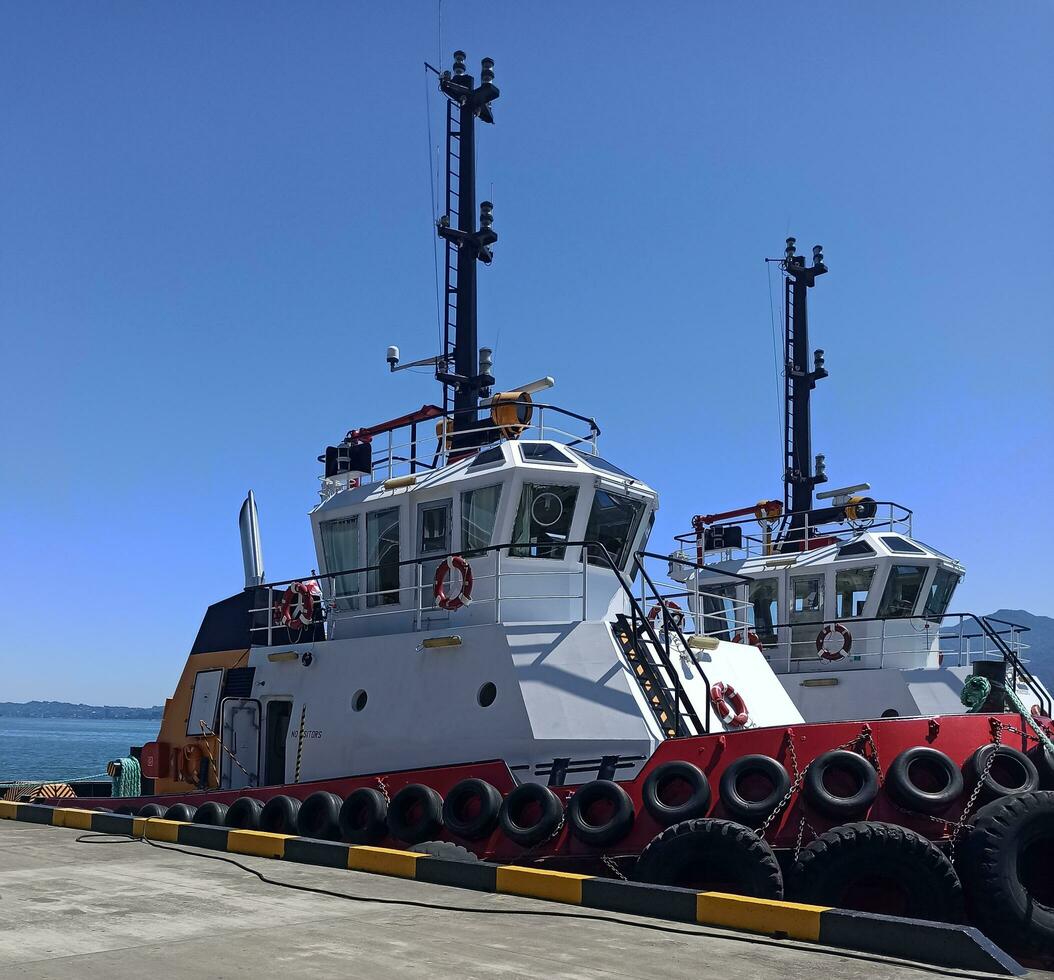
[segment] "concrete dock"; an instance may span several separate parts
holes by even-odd
[[[564,907],[529,899],[237,855],[236,860],[276,880],[380,901],[370,903],[297,891],[266,883],[233,865],[202,857],[213,852],[188,848],[174,850],[63,828],[4,821],[0,823],[0,976],[7,978],[258,978],[271,976],[461,978],[713,977],[725,980],[824,976],[825,980],[891,980],[969,974],[918,968],[885,959],[842,954],[814,946],[703,927]],[[663,931],[644,930],[627,923],[660,926]]]

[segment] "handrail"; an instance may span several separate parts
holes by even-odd
[[[711,708],[707,698],[702,723],[696,710],[684,689],[670,655],[670,635],[675,633],[685,651],[709,689],[709,683],[704,670],[688,643],[682,631],[670,615],[665,600],[645,568],[642,559],[648,557],[666,557],[643,551],[633,553],[633,563],[651,589],[652,597],[662,611],[664,628],[661,639],[635,595],[632,585],[602,542],[596,540],[568,541],[559,543],[562,548],[582,548],[582,567],[588,571],[590,557],[596,554],[613,574],[621,590],[629,602],[635,628],[638,620],[646,632],[673,684],[674,694],[675,727],[680,731],[680,717],[682,709],[709,733],[711,723]],[[442,562],[453,557],[470,557],[522,547],[522,543],[510,542],[458,552],[452,552],[402,560],[393,564],[400,568],[411,565],[418,566],[424,563]],[[272,591],[308,579],[333,579],[380,570],[381,565],[370,565],[357,568],[313,574],[299,578],[275,581],[249,587],[245,591],[268,589]],[[395,589],[380,591],[401,591],[404,587],[400,586]],[[567,574],[559,570],[553,570],[553,574]]]

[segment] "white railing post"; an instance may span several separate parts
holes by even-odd
[[[423,612],[423,583],[422,566],[419,560],[415,565],[415,591],[416,595],[415,610],[415,631],[420,631]]]
[[[494,603],[495,609],[495,624],[501,624],[501,549],[499,548],[494,550],[494,557],[495,599]]]
[[[273,619],[274,601],[273,590],[268,586],[267,593],[268,609],[267,632],[267,645],[272,646]]]
[[[588,545],[582,545],[582,621],[584,622],[588,620],[587,611],[587,591],[588,569]]]

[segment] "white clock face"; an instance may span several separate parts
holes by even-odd
[[[554,525],[560,518],[563,512],[563,506],[558,496],[551,492],[544,492],[537,497],[532,505],[531,511],[534,522],[540,526],[547,527]]]

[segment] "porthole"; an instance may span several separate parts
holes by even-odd
[[[367,703],[368,697],[367,693],[364,689],[360,689],[352,696],[351,703],[351,707],[353,711],[358,712],[363,710]]]
[[[893,708],[888,708],[882,712],[881,718],[900,717],[900,712]]]
[[[482,707],[489,707],[495,701],[497,692],[495,684],[491,682],[487,682],[482,685],[477,694],[477,702]]]

